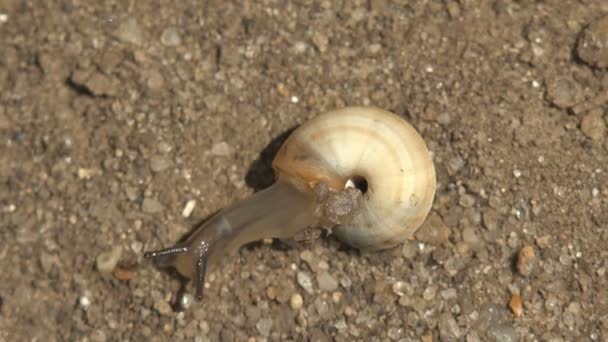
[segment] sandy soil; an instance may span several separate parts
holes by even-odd
[[[0,340],[71,341],[287,341],[608,341],[608,325],[608,2],[600,0],[561,1],[462,0],[424,1],[164,1],[0,0]],[[142,259],[143,251],[172,245],[214,212],[272,183],[271,159],[289,130],[316,114],[348,105],[375,105],[402,115],[420,131],[434,155],[439,185],[433,210],[416,241],[383,253],[363,254],[348,248],[330,236],[292,247],[277,243],[259,243],[242,249],[221,271],[209,274],[204,302],[194,302],[190,285],[182,289],[180,279]],[[182,214],[189,201],[197,201],[189,217]]]

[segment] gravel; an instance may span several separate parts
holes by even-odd
[[[587,137],[596,142],[603,142],[606,138],[608,134],[608,130],[607,125],[603,117],[605,115],[605,111],[601,109],[596,109],[598,110],[593,110],[584,116],[581,120],[581,125],[580,123],[581,130]]]
[[[560,108],[566,109],[575,105],[583,99],[583,93],[580,85],[574,79],[562,77],[549,82],[547,86],[547,99]]]
[[[162,204],[157,200],[153,198],[145,198],[142,203],[142,210],[143,212],[152,214],[162,212],[163,208]]]
[[[266,337],[269,336],[273,325],[273,320],[268,318],[264,318],[259,320],[256,324],[256,328],[261,335]]]
[[[122,248],[119,246],[117,246],[112,248],[108,251],[101,253],[96,257],[96,269],[101,273],[106,274],[110,274],[116,267],[122,255]]]
[[[290,305],[293,310],[298,310],[302,308],[303,304],[303,299],[301,295],[297,293],[296,293],[292,295],[290,299]]]
[[[449,228],[443,222],[440,216],[433,213],[431,213],[427,218],[425,222],[415,233],[416,239],[422,242],[427,243],[433,245],[439,245],[447,241],[451,233]]]
[[[608,16],[603,16],[594,21],[587,27],[583,31],[577,43],[577,54],[582,60],[591,65],[601,68],[608,67],[608,44],[605,43],[608,41]]]
[[[138,22],[136,18],[129,18],[122,22],[114,33],[116,37],[120,40],[124,42],[129,43],[136,45],[144,45],[144,32],[142,28]]]
[[[172,47],[180,45],[182,41],[181,40],[178,29],[174,27],[170,27],[165,29],[164,29],[161,36],[161,41],[163,45]]]
[[[171,161],[162,156],[152,156],[150,160],[150,166],[152,171],[157,172],[161,172],[166,170],[171,167],[172,164]]]
[[[338,283],[336,279],[331,275],[327,272],[321,272],[317,274],[317,282],[318,286],[321,291],[326,291],[328,292],[336,290],[338,287]]]
[[[296,276],[297,282],[299,286],[303,289],[309,294],[313,294],[314,290],[313,289],[313,284],[311,279],[308,273],[302,272],[298,272]]]

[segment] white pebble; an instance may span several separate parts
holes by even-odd
[[[192,199],[186,203],[186,204],[182,212],[182,216],[187,218],[188,217],[190,216],[196,204],[196,200]]]
[[[86,311],[90,307],[91,303],[91,301],[87,295],[80,296],[78,301],[81,308]]]
[[[513,171],[513,175],[516,177],[514,178],[519,178],[522,174],[522,172],[520,170],[516,169],[514,170]]]
[[[194,298],[191,294],[187,293],[183,295],[182,295],[180,299],[180,306],[181,308],[186,310],[190,308],[194,302]]]

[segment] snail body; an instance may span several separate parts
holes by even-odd
[[[350,107],[324,113],[299,126],[282,145],[273,162],[276,178],[273,185],[218,213],[199,228],[184,242],[170,248],[144,254],[163,265],[175,267],[182,275],[195,280],[196,298],[201,298],[207,264],[215,264],[214,259],[235,251],[244,244],[265,238],[289,238],[311,227],[318,226],[332,230],[341,241],[358,249],[374,251],[392,247],[412,237],[431,209],[436,187],[435,171],[430,153],[418,132],[402,118],[390,112],[371,107]]]

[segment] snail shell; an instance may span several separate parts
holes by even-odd
[[[302,191],[310,191],[321,182],[327,184],[332,191],[340,191],[354,185],[363,192],[361,206],[358,212],[349,222],[338,225],[332,229],[341,241],[363,250],[377,250],[389,248],[411,238],[417,229],[424,221],[432,206],[436,185],[435,171],[431,155],[419,133],[405,120],[394,114],[377,108],[361,107],[349,107],[322,114],[303,124],[290,135],[277,154],[273,166],[279,179],[286,179]]]

